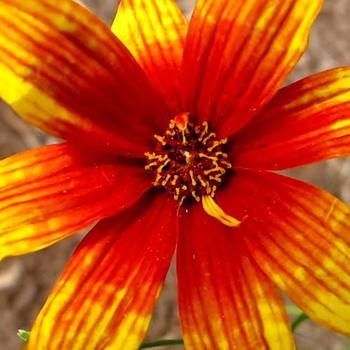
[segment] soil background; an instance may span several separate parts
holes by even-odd
[[[18,328],[29,329],[34,319],[45,300],[54,282],[62,270],[68,258],[83,235],[79,233],[72,238],[40,252],[21,257],[7,259],[0,264],[0,350],[18,350],[22,344],[15,334]],[[313,29],[309,48],[292,75],[288,79],[289,83],[309,74],[337,66],[350,65],[350,0],[325,0],[325,5]],[[14,153],[54,141],[52,138],[27,125],[18,118],[0,100],[0,159]],[[288,172],[288,174],[318,185],[328,190],[350,203],[350,159],[342,159],[302,168]],[[171,338],[180,336],[176,304],[176,283],[173,267],[170,272],[161,298],[156,308],[148,339]],[[296,334],[299,350],[350,350],[349,340],[329,332],[310,321],[306,321],[299,329]],[[112,21],[117,5],[115,0],[84,0],[83,2],[107,23]],[[180,0],[180,4],[189,16],[193,5],[193,0]],[[178,350],[182,347],[173,347]]]

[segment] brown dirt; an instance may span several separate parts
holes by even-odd
[[[17,328],[29,329],[36,315],[47,296],[49,291],[81,236],[77,235],[71,239],[37,253],[21,257],[8,259],[0,265],[0,350],[18,350],[21,344],[16,335]],[[289,80],[293,81],[314,72],[337,66],[349,64],[350,60],[350,43],[349,39],[350,27],[349,15],[350,11],[350,0],[326,0],[326,4],[313,30],[309,49],[306,54]],[[28,148],[51,142],[50,138],[19,120],[9,109],[0,103],[0,158]],[[350,159],[332,161],[296,170],[289,174],[319,185],[334,193],[350,203]],[[154,339],[180,336],[176,307],[176,284],[173,268],[169,274],[161,299],[156,309],[148,338]],[[300,350],[344,350],[346,345],[350,345],[346,339],[327,331],[311,322],[306,322],[297,333],[297,341]],[[108,23],[112,20],[116,6],[115,0],[85,0],[87,4]],[[181,4],[189,13],[192,1],[181,0]]]

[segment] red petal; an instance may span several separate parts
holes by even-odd
[[[13,107],[21,117],[48,132],[74,142],[82,142],[87,146],[100,148],[119,154],[142,155],[154,133],[167,124],[164,105],[157,97],[144,73],[128,51],[115,37],[108,28],[86,9],[71,0],[2,0],[0,11],[0,20],[2,25],[0,29],[0,97]]]
[[[288,350],[295,349],[293,338],[290,332],[284,307],[277,290],[267,277],[252,260],[240,243],[240,236],[233,230],[206,215],[200,206],[196,206],[184,217],[180,232],[177,257],[178,267],[179,301],[180,315],[184,336],[186,349],[216,350],[229,349],[263,349]]]
[[[189,33],[184,55],[184,87],[188,100],[188,109],[201,119],[210,121],[213,127],[225,136],[233,133],[246,124],[257,112],[276,92],[282,82],[297,62],[306,47],[310,27],[320,8],[322,0],[311,1],[307,0],[199,0],[190,24]]]
[[[314,320],[338,332],[350,334],[350,268],[349,264],[350,254],[350,208],[330,194],[295,180],[269,173],[239,172],[225,191],[216,196],[224,210],[237,216],[245,214],[246,218],[238,230],[232,231],[232,235],[239,235],[248,247],[255,260],[268,276],[282,289]]]
[[[149,186],[149,180],[143,176],[143,169],[124,165],[106,164],[96,164],[81,157],[77,154],[66,144],[49,146],[22,153],[4,160],[0,162],[0,260],[6,256],[23,254],[43,248],[69,236],[105,217],[112,215],[129,206],[136,201]]]
[[[235,139],[235,147],[233,151],[233,160],[236,166],[265,169],[283,169],[302,165],[332,158],[350,155],[350,67],[335,69],[306,78],[283,89],[277,94],[263,110]]]
[[[50,296],[34,325],[27,350],[43,349],[48,350],[115,349],[137,350],[143,338],[149,323],[153,306],[159,294],[174,251],[176,240],[176,203],[171,199],[160,196],[152,201],[148,200],[114,218],[102,222],[88,235],[78,248]]]
[[[112,30],[117,36],[128,48],[146,72],[153,85],[164,98],[174,115],[184,111],[182,99],[182,90],[180,78],[180,69],[182,62],[183,50],[185,39],[187,32],[187,22],[181,10],[174,0],[122,0],[119,5],[117,15],[113,24]]]

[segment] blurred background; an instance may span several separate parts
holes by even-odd
[[[80,234],[70,239],[45,250],[27,256],[7,259],[0,264],[0,350],[16,350],[20,348],[21,342],[16,335],[17,328],[29,329],[40,308],[43,304],[54,282],[62,270],[67,260],[81,238]],[[325,5],[313,29],[309,48],[292,75],[288,79],[289,83],[310,74],[336,66],[350,65],[350,0],[325,0]],[[49,137],[19,120],[0,100],[0,159],[22,150],[39,146],[54,141]],[[350,159],[341,159],[294,170],[288,174],[318,185],[326,189],[350,203]],[[173,268],[169,274],[161,299],[157,306],[148,338],[152,339],[180,337],[176,305],[176,284]],[[329,332],[310,321],[306,321],[296,333],[299,350],[350,350],[349,340]],[[116,0],[81,0],[109,25],[112,21],[117,5]],[[179,3],[189,17],[193,8],[193,0],[179,0]],[[182,347],[177,346],[172,348],[180,350]]]

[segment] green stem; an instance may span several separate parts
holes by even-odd
[[[161,340],[150,342],[144,342],[140,347],[140,349],[143,349],[156,347],[163,346],[178,345],[182,345],[184,344],[183,340],[179,339],[163,339],[165,340]]]
[[[291,305],[286,305],[286,307],[288,315],[297,316],[301,314],[302,312],[302,310],[300,308],[293,304],[289,304]]]
[[[295,332],[296,330],[304,321],[309,319],[309,317],[304,313],[300,314],[292,323],[291,328],[292,332]]]

